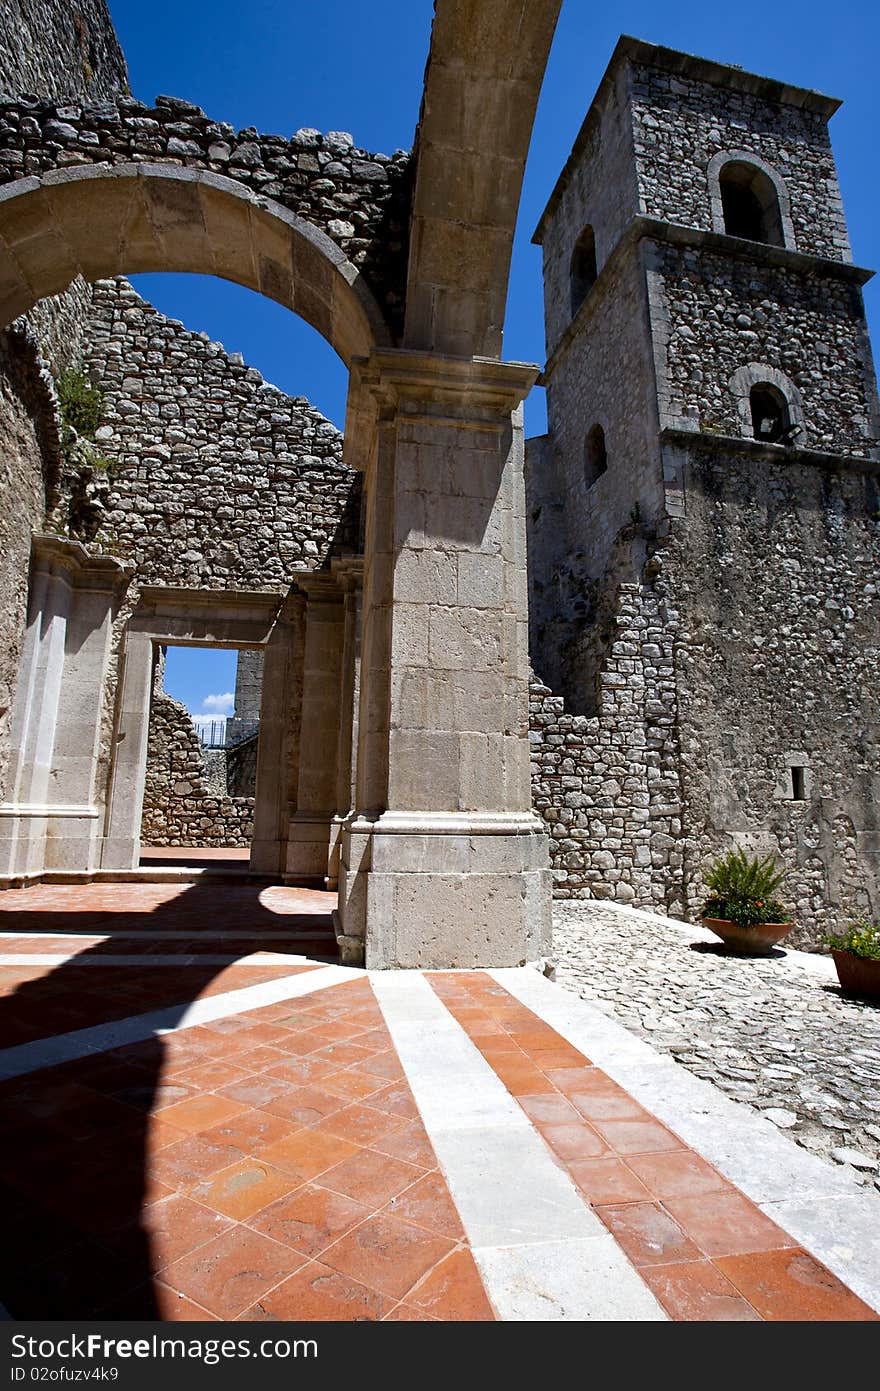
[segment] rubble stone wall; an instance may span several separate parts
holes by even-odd
[[[206,769],[206,760],[197,733],[186,708],[161,689],[162,664],[158,663],[150,714],[146,780],[141,835],[144,846],[249,846],[253,828],[253,797],[233,797],[217,792],[215,782]]]

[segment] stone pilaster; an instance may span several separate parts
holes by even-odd
[[[100,723],[113,615],[131,570],[109,556],[92,556],[81,544],[39,534],[33,537],[28,622],[15,709],[10,800],[0,808],[0,872],[7,875],[36,874],[48,869],[92,869],[96,867],[102,811],[94,802]]]

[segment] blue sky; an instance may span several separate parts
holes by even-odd
[[[614,5],[565,0],[536,120],[515,246],[505,341],[505,357],[540,362],[544,348],[539,249],[530,245],[531,234],[576,135],[620,32],[624,32],[834,95],[845,102],[830,124],[856,262],[880,266],[880,222],[877,190],[880,185],[880,7],[875,0],[838,0],[833,7],[810,0],[742,0],[721,7],[695,0],[658,4],[656,0],[620,0]],[[433,8],[430,0],[323,0],[321,5],[295,0],[216,0],[209,6],[184,0],[110,0],[110,8],[127,56],[133,93],[147,102],[160,92],[192,99],[216,119],[287,136],[301,126],[351,131],[357,144],[373,153],[410,147],[417,118]],[[218,339],[291,394],[305,394],[338,425],[343,423],[346,373],[330,347],[315,332],[283,308],[237,286],[202,276],[136,276],[135,283],[161,310]],[[526,405],[528,434],[544,429],[543,393],[536,388]],[[866,302],[875,345],[880,339],[880,285],[866,286]],[[231,690],[223,683],[201,688],[207,695]]]

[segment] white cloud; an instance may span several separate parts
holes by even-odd
[[[219,694],[209,694],[202,700],[202,713],[215,716],[231,716],[234,709],[234,694],[230,692]]]

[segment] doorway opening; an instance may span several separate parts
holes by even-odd
[[[160,864],[248,869],[253,833],[264,653],[262,648],[234,649],[187,645],[155,644],[141,833],[141,865]]]

